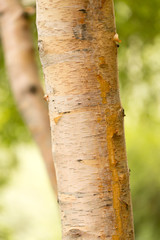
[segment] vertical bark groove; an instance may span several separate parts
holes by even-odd
[[[55,0],[51,1],[47,0],[37,0],[37,23],[39,39],[39,45],[40,55],[46,82],[47,94],[49,97],[49,107],[52,135],[53,154],[55,159],[62,222],[63,240],[74,239],[96,240],[100,239],[117,240],[134,240],[132,212],[129,184],[129,174],[125,146],[123,120],[125,114],[120,102],[118,80],[117,57],[117,46],[113,39],[116,32],[113,4],[112,0],[77,0],[76,2],[72,0]]]

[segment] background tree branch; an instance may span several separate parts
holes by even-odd
[[[56,181],[54,165],[52,157],[51,143],[50,128],[47,106],[43,98],[44,93],[42,88],[40,82],[37,65],[34,56],[34,50],[33,43],[30,31],[28,16],[20,4],[18,0],[0,0],[0,7],[1,19],[0,24],[1,30],[1,36],[8,73],[12,90],[19,110],[21,114],[32,134],[35,140],[39,147],[45,162],[51,183],[56,194],[57,192]]]

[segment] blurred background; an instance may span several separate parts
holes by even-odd
[[[160,26],[160,5],[159,0],[147,0],[142,3],[137,0],[133,1],[125,0],[115,0],[115,6],[117,27],[117,31],[122,42],[119,50],[119,70],[121,97],[122,103],[126,113],[125,122],[126,142],[130,172],[131,190],[132,194],[135,228],[136,240],[160,240],[160,144],[159,140],[160,132]],[[61,240],[60,223],[56,200],[50,184],[42,158],[38,149],[32,139],[17,110],[13,99],[8,80],[6,71],[1,43],[0,44],[0,240]],[[37,43],[37,35],[35,22],[36,16],[33,15],[29,17],[35,48],[40,75],[42,76],[41,68],[38,56]],[[33,0],[25,0],[23,3],[28,6],[35,3]]]

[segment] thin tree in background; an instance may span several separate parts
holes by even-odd
[[[104,239],[113,240],[133,240],[134,236],[132,212],[129,184],[129,172],[127,164],[123,124],[124,112],[120,102],[118,80],[117,57],[117,43],[120,42],[116,33],[113,4],[113,0],[64,0],[37,0],[37,26],[38,30],[40,55],[45,77],[51,125],[53,151],[57,176],[59,201],[61,212],[63,240],[79,239],[92,240]]]
[[[29,24],[26,13],[25,13],[23,8],[20,4],[18,0],[0,0],[0,11],[1,15],[0,20],[1,37],[4,50],[5,59],[11,86],[17,105],[26,123],[32,134],[40,149],[46,165],[52,186],[56,194],[57,192],[56,179],[51,147],[50,127],[47,107],[43,97],[44,94],[41,86],[37,67],[36,62],[34,58],[34,52],[33,43],[29,27]]]

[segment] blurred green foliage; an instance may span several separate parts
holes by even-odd
[[[135,224],[136,240],[159,240],[160,232],[159,224],[160,214],[160,173],[159,175],[160,163],[159,139],[160,133],[160,63],[159,59],[160,53],[160,24],[159,20],[160,16],[160,4],[158,0],[146,0],[145,2],[124,0],[115,0],[116,19],[117,25],[117,31],[122,42],[119,49],[119,70],[121,94],[122,104],[125,109],[126,115],[125,122],[127,150],[128,154],[129,166],[131,170],[131,187],[132,193]],[[1,151],[0,168],[0,189],[7,183],[13,169],[17,164],[16,155],[14,152],[14,146],[22,142],[29,142],[30,136],[17,111],[12,97],[5,71],[3,55],[0,47],[0,133]],[[6,226],[0,227],[0,240],[13,240],[9,231]],[[30,18],[35,45],[36,46],[37,41],[37,35],[35,23],[35,15]],[[40,63],[37,59],[40,70],[41,71]],[[7,149],[7,154],[4,150]],[[34,240],[41,240],[39,238]]]
[[[28,131],[21,118],[18,111],[17,111],[16,107],[10,88],[6,72],[6,70],[4,62],[4,58],[1,44],[0,46],[0,80],[1,78],[0,85],[0,137],[1,147],[9,146],[18,143],[18,142],[27,141],[29,140],[29,135]]]
[[[12,231],[8,228],[4,227],[0,225],[0,240],[13,240],[11,232]]]
[[[115,2],[117,29],[122,43],[119,49],[119,71],[122,103],[126,113],[125,125],[126,133],[126,140],[129,164],[131,171],[131,186],[133,205],[135,226],[136,240],[158,240],[160,237],[159,221],[160,217],[160,176],[159,172],[160,166],[160,146],[159,142],[160,130],[160,63],[159,59],[160,53],[160,24],[159,20],[160,16],[159,4],[159,0],[146,0],[145,2],[124,0],[119,1],[117,0]]]

